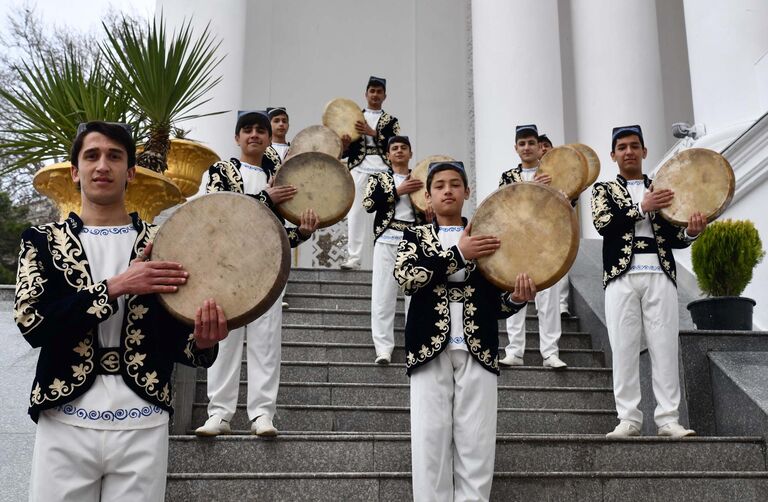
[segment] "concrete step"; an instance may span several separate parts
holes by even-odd
[[[278,405],[277,414],[274,420],[276,427],[281,430],[314,432],[333,431],[368,432],[406,432],[410,430],[409,411],[408,407],[368,406]],[[497,430],[502,433],[547,434],[604,434],[614,428],[617,422],[615,410],[611,409],[547,409],[499,408]],[[239,405],[231,423],[233,429],[244,431],[250,429],[250,423],[246,414],[244,405]],[[202,424],[207,418],[206,403],[194,403],[192,424]]]
[[[654,472],[559,472],[547,471],[522,473],[497,471],[494,475],[491,501],[515,502],[520,501],[621,502],[646,502],[651,501],[682,502],[768,501],[768,475],[764,471],[752,472],[727,471],[709,472],[688,471]],[[346,502],[387,502],[397,500],[413,500],[409,472],[329,473],[307,472],[254,474],[238,473],[169,473],[166,495],[166,501],[216,501],[220,500],[336,502],[342,500]]]
[[[645,437],[611,441],[603,436],[579,435],[568,436],[556,435],[499,435],[496,442],[495,470],[517,472],[556,471],[639,471],[756,471],[765,469],[764,441],[756,437],[718,438],[690,438],[679,440]],[[411,472],[411,451],[409,435],[345,434],[341,435],[307,434],[283,434],[273,441],[250,435],[220,436],[214,439],[179,436],[171,436],[168,472],[258,472],[262,473],[285,472]]]
[[[409,406],[409,384],[384,384],[281,382],[278,397],[278,404],[298,405],[377,406]],[[598,388],[498,386],[498,406],[503,407],[548,408],[608,409],[614,406],[613,392],[611,388]],[[197,381],[195,399],[199,402],[207,402],[206,381],[202,379]],[[241,381],[239,387],[238,403],[246,403],[247,382]]]
[[[286,296],[292,295],[312,293],[317,294],[343,294],[364,295],[370,298],[371,290],[371,281],[333,280],[298,280],[290,277],[286,287]]]
[[[381,365],[373,363],[354,363],[283,361],[281,365],[281,381],[286,382],[373,383],[409,383],[404,364],[396,363],[388,365]],[[580,368],[572,366],[562,372],[539,366],[512,367],[503,367],[498,381],[499,385],[582,387],[611,387],[611,370],[607,368]],[[198,378],[206,378],[206,370],[198,369]],[[241,370],[240,380],[246,380],[244,366]]]
[[[359,362],[372,362],[376,355],[373,344],[334,343],[314,342],[282,342],[282,360],[301,361]],[[602,351],[587,349],[560,349],[560,358],[569,365],[580,367],[605,367],[605,357]],[[543,361],[537,347],[528,347],[524,356],[525,364],[533,366],[541,366]],[[396,346],[392,354],[392,362],[404,363],[406,359],[404,346]],[[499,347],[500,354],[503,358],[503,347]]]
[[[284,323],[282,329],[282,342],[312,342],[317,341],[331,343],[371,343],[372,338],[369,324],[365,328],[336,325],[316,325],[310,326]],[[592,347],[590,334],[581,332],[563,332],[558,346],[562,349],[587,349]],[[538,326],[535,330],[531,330],[526,333],[526,346],[538,348],[539,343],[538,332]],[[395,343],[401,347],[404,343],[403,327],[395,328]],[[508,342],[506,330],[499,330],[499,346],[505,346]]]
[[[365,328],[370,328],[370,310],[344,309],[335,310],[312,308],[288,308],[283,313],[283,324],[296,324],[309,326],[326,325],[341,325]],[[562,332],[573,332],[578,331],[579,321],[577,315],[562,319]],[[538,318],[533,315],[526,315],[526,330],[538,332]],[[394,324],[396,328],[404,326],[404,316],[402,312],[396,312]],[[499,320],[499,330],[505,329],[504,320]]]

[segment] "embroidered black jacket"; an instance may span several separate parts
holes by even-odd
[[[262,168],[267,174],[268,180],[272,178],[280,167],[282,163],[280,156],[276,149],[271,145],[266,149],[262,158]]]
[[[377,153],[388,167],[390,163],[386,156],[388,139],[399,134],[400,130],[398,119],[383,110],[376,126],[377,135],[374,139],[375,144],[374,151],[367,151],[364,136],[353,142],[349,146],[342,156],[348,158],[348,168],[352,169],[360,165],[367,154],[372,153]]]
[[[219,161],[210,166],[208,171],[209,175],[209,179],[206,188],[206,193],[226,191],[235,193],[244,194],[244,182],[240,171],[241,165],[240,161],[236,158],[232,158],[228,161]],[[285,220],[277,210],[275,205],[265,190],[263,190],[257,194],[245,194],[254,197],[271,209],[274,214],[285,228],[291,248],[296,247],[307,239],[302,236],[296,227],[285,227]],[[267,175],[268,182],[274,174],[264,170]]]
[[[618,174],[616,180],[595,183],[592,190],[592,213],[594,226],[603,238],[603,265],[604,271],[603,282],[604,288],[611,281],[627,272],[635,252],[649,244],[635,237],[635,224],[644,219],[640,211],[639,204],[634,204],[627,188],[627,180]],[[655,212],[646,214],[650,219],[653,233],[657,248],[656,253],[664,273],[676,284],[676,268],[672,248],[684,248],[690,245],[692,241],[687,239],[683,228],[674,226]],[[646,189],[651,184],[651,180],[645,174],[643,178]]]
[[[463,333],[469,353],[488,371],[499,374],[498,361],[498,319],[509,317],[526,305],[513,303],[510,293],[501,291],[485,279],[476,267],[474,260],[464,262],[457,246],[444,250],[438,236],[439,227],[434,223],[405,229],[403,239],[399,245],[394,271],[394,275],[399,285],[411,299],[405,331],[406,365],[409,376],[413,370],[435,358],[448,346],[451,329],[449,302],[463,302]],[[466,278],[461,284],[449,283],[447,277],[466,267]]]
[[[382,235],[387,228],[391,228],[401,231],[407,227],[424,224],[424,214],[411,205],[415,220],[412,224],[394,220],[396,205],[400,198],[396,190],[393,171],[391,169],[387,172],[373,174],[369,177],[363,201],[363,205],[366,211],[370,213],[375,212],[374,223],[374,242]]]
[[[22,235],[15,296],[14,319],[29,345],[41,348],[31,394],[29,414],[36,423],[41,411],[67,403],[84,394],[91,387],[98,373],[119,373],[127,385],[141,398],[172,413],[172,373],[174,362],[194,366],[211,367],[216,357],[219,346],[201,351],[195,347],[192,328],[173,318],[161,305],[155,295],[127,295],[119,347],[105,353],[98,344],[98,325],[117,312],[117,301],[108,300],[107,281],[93,282],[90,266],[79,236],[84,224],[76,214],[71,213],[65,221],[28,228]],[[153,238],[157,228],[139,219],[137,213],[131,213],[132,223],[138,234],[131,255],[131,260],[139,255]]]

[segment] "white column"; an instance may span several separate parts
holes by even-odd
[[[514,149],[515,125],[533,123],[556,144],[563,143],[563,100],[557,0],[480,0],[472,2],[473,71],[477,196],[478,203],[497,187],[501,173],[517,165],[520,161]]]
[[[614,179],[619,170],[610,158],[611,130],[615,125],[641,124],[649,157],[644,162],[644,170],[649,173],[666,150],[665,136],[669,133],[669,124],[664,124],[664,109],[655,2],[646,0],[571,0],[575,89],[577,117],[578,141],[594,148],[601,160],[600,180]],[[591,220],[590,191],[580,197],[582,236],[588,238],[598,237]]]
[[[221,75],[223,79],[205,96],[211,100],[196,110],[197,114],[228,110],[229,112],[181,123],[181,127],[192,130],[187,137],[204,143],[225,159],[239,156],[239,150],[234,142],[236,114],[241,105],[243,82],[243,63],[245,55],[246,0],[229,0],[225,2],[205,0],[157,0],[156,16],[163,12],[169,31],[181,25],[183,21],[191,20],[195,35],[200,35],[210,21],[210,30],[217,41],[222,41],[216,55],[225,57],[221,64],[214,70],[214,77]]]
[[[684,0],[685,20],[695,122],[705,124],[708,135],[733,125],[755,120],[767,110],[766,104],[761,102],[761,94],[766,92],[760,85],[758,60],[768,52],[768,3],[764,0],[741,0],[735,1],[707,0]]]

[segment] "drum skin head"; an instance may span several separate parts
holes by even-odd
[[[301,153],[312,152],[322,152],[337,158],[342,154],[342,143],[340,138],[334,131],[327,127],[322,125],[312,125],[300,131],[293,139],[286,156],[286,160],[291,157]]]
[[[557,190],[539,183],[513,183],[498,189],[481,202],[473,217],[471,235],[493,235],[501,239],[501,247],[492,255],[477,259],[478,268],[491,283],[506,291],[513,291],[518,273],[526,273],[533,279],[538,291],[551,287],[566,274],[575,260],[579,245],[579,229],[575,211],[570,204]]]
[[[581,192],[585,186],[588,175],[588,163],[586,157],[578,150],[569,146],[562,146],[551,149],[541,159],[538,172],[551,175],[552,180],[549,186],[557,190],[561,190],[571,200],[577,197]]]
[[[425,198],[427,176],[430,163],[444,161],[454,161],[454,158],[444,155],[431,155],[418,162],[411,174],[412,178],[421,180],[424,184],[424,188],[410,194],[409,194],[412,205],[422,213],[426,211],[427,207],[426,196]]]
[[[658,171],[653,181],[653,189],[673,189],[674,197],[670,206],[659,211],[664,218],[678,226],[687,226],[690,215],[699,210],[710,223],[723,213],[732,199],[735,187],[735,177],[729,162],[717,152],[703,148],[691,148],[680,152],[665,162]]]
[[[235,329],[253,321],[269,310],[279,297],[287,282],[290,266],[290,248],[285,230],[278,220],[266,206],[251,197],[239,194],[220,192],[206,195],[190,200],[176,210],[160,227],[154,240],[151,259],[155,261],[173,261],[181,263],[189,274],[187,281],[176,293],[158,295],[161,302],[170,313],[186,324],[194,324],[196,311],[206,299],[213,298],[222,308],[228,320],[228,329]]]
[[[284,162],[275,175],[274,186],[293,185],[299,190],[292,199],[280,204],[277,209],[285,219],[299,226],[302,212],[307,209],[314,209],[320,220],[319,228],[331,226],[345,217],[354,202],[355,190],[354,181],[347,167],[336,158],[322,152],[307,152],[293,156]]]
[[[596,181],[600,173],[601,165],[599,157],[593,149],[587,145],[579,143],[575,143],[566,145],[579,151],[586,158],[588,170],[586,182],[582,189],[583,192]]]
[[[332,100],[325,106],[322,118],[323,125],[331,129],[340,137],[346,134],[350,136],[353,142],[361,138],[361,134],[355,129],[355,122],[360,121],[366,122],[361,108],[355,101],[345,98],[337,98]]]

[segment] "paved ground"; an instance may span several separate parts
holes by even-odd
[[[0,299],[0,376],[0,406],[3,410],[0,414],[0,477],[3,481],[0,496],[0,502],[16,502],[26,500],[28,495],[28,483],[32,453],[34,442],[35,426],[27,414],[28,398],[39,350],[31,348],[21,336],[13,321],[12,312],[12,302]]]

